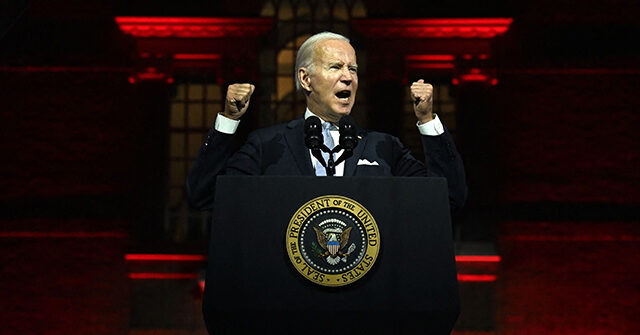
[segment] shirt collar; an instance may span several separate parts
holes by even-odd
[[[320,120],[322,125],[323,125],[328,122],[326,121],[325,121],[321,118],[311,111],[310,111],[308,107],[307,106],[304,116],[305,120],[310,117],[313,116],[315,116],[319,118]],[[332,125],[331,130],[337,130],[337,125],[333,123],[329,123]]]
[[[307,106],[305,112],[304,116],[305,120],[310,117],[313,116],[317,116],[317,115],[310,111],[308,107]],[[324,121],[323,121],[320,117],[321,122],[326,122]]]

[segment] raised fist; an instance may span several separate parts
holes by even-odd
[[[247,83],[243,83],[241,84],[233,84],[228,86],[227,92],[225,100],[225,106],[223,114],[224,116],[232,119],[237,120],[247,111],[249,104],[250,98],[253,93],[255,89],[254,85]]]
[[[410,88],[411,96],[413,103],[414,111],[420,123],[425,123],[433,119],[433,86],[428,83],[424,83],[423,78],[412,84]]]

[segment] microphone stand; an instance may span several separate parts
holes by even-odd
[[[339,120],[340,140],[341,143],[330,150],[322,141],[323,136],[320,130],[321,124],[320,119],[314,116],[310,117],[305,120],[305,145],[310,149],[312,154],[325,169],[327,176],[334,176],[337,165],[343,162],[353,155],[353,150],[358,142],[356,134],[355,124],[350,116],[346,115]],[[342,155],[337,160],[334,160],[334,154],[342,150]],[[325,162],[322,152],[327,152],[330,158]]]
[[[349,149],[345,148],[343,154],[339,157],[335,163],[335,165],[337,165],[344,161],[353,155],[353,149]],[[335,153],[336,152],[338,152],[343,149],[342,148],[341,145],[339,145],[334,148]]]
[[[329,149],[326,145],[322,144],[319,148],[315,148],[311,150],[313,155],[321,164],[326,170],[327,176],[335,176],[335,166],[337,165],[334,160],[333,155],[335,151],[335,147],[333,150]],[[326,163],[323,156],[322,157],[321,149],[323,153],[324,152],[329,153],[329,158]]]
[[[335,176],[335,167],[339,164],[347,159],[353,155],[353,149],[345,149],[342,155],[338,159],[334,161],[334,154],[338,152],[343,149],[341,145],[337,145],[334,149],[330,149],[323,144],[319,148],[313,149],[311,151],[313,155],[321,164],[325,168],[327,172],[327,176]],[[321,151],[329,154],[329,158],[326,163],[322,155]]]

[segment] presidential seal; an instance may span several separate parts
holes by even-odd
[[[307,279],[319,285],[335,287],[350,284],[362,278],[372,267],[376,261],[381,244],[381,239],[378,227],[373,217],[366,208],[357,202],[344,196],[332,195],[327,195],[310,200],[298,209],[290,220],[286,233],[286,248],[290,259],[297,271]]]

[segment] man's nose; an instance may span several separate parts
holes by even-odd
[[[348,85],[353,81],[353,75],[349,69],[348,68],[342,70],[342,74],[340,80],[342,82]]]

